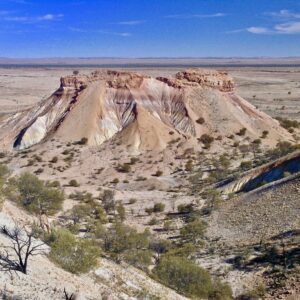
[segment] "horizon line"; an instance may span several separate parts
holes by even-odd
[[[198,56],[161,56],[130,57],[124,56],[52,56],[46,57],[48,56],[42,57],[8,57],[2,56],[4,57],[0,57],[1,61],[6,59],[9,60],[13,59],[18,60],[34,60],[57,59],[80,59],[84,60],[91,59],[130,59],[134,60],[145,59],[300,59],[300,56]]]

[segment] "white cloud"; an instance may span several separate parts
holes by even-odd
[[[300,18],[300,13],[295,13],[291,11],[286,9],[283,9],[278,12],[268,12],[264,14],[266,15],[279,18],[288,18],[286,19]]]
[[[285,23],[276,25],[275,27],[276,33],[283,34],[299,34],[300,32],[300,22],[288,22],[290,23]]]
[[[118,36],[127,37],[131,36],[132,34],[128,32],[118,32],[103,30],[100,29],[92,30],[85,29],[73,27],[69,27],[69,31],[70,30],[74,32],[89,33],[96,33],[101,34],[114,35]]]
[[[120,33],[119,35],[124,37],[128,37],[131,36],[131,33]]]
[[[218,12],[220,13],[208,14],[185,14],[169,15],[165,16],[165,18],[180,19],[184,19],[201,18],[212,18],[223,17],[227,15],[224,13],[222,13]]]
[[[300,13],[296,13],[286,9],[283,9],[278,12],[272,12],[264,13],[264,15],[267,15],[278,19],[277,21],[278,24],[271,26],[273,27],[255,26],[249,27],[245,29],[239,29],[228,32],[226,33],[237,33],[246,31],[253,34],[270,34],[274,35],[291,34],[300,34],[300,21],[297,19],[300,19]],[[279,23],[280,18],[282,23]],[[285,23],[282,22],[285,21]]]
[[[286,23],[278,24],[271,28],[261,27],[250,27],[245,30],[253,34],[271,34],[275,35],[286,34],[300,34],[300,22],[290,22]],[[237,31],[233,31],[230,33],[236,32],[240,32],[244,30],[235,30]]]
[[[114,23],[112,24],[125,25],[137,25],[147,22],[144,20],[133,20],[129,21],[122,21]]]
[[[228,34],[239,33],[244,32],[247,30],[245,29],[234,29],[236,30],[231,30],[224,32]]]
[[[37,19],[40,21],[45,21],[58,19],[63,17],[63,14],[54,15],[52,14],[46,14],[46,15],[38,17]]]
[[[256,34],[264,34],[269,32],[269,30],[267,28],[263,27],[250,27],[246,29],[248,32]]]
[[[46,15],[34,17],[22,16],[8,16],[3,18],[3,20],[13,22],[29,23],[33,23],[45,21],[51,21],[60,20],[63,16],[63,14],[56,14],[58,15],[50,14],[46,14]]]

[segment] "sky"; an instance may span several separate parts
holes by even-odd
[[[300,0],[0,0],[0,57],[31,58],[54,57],[253,57],[262,56],[275,57],[300,56]]]

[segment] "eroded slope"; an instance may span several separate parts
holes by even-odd
[[[54,94],[31,109],[12,115],[1,121],[0,126],[0,135],[3,148],[8,149],[16,148],[21,149],[27,148],[35,144],[56,138],[65,141],[75,141],[87,137],[89,145],[99,145],[115,136],[136,151],[148,149],[164,149],[170,141],[180,136],[193,141],[197,144],[197,138],[206,133],[220,140],[243,128],[247,130],[248,134],[253,138],[258,138],[263,130],[271,132],[265,142],[274,144],[277,139],[291,139],[290,134],[280,127],[278,122],[256,109],[243,99],[234,94],[232,79],[224,72],[197,69],[180,72],[172,78],[153,78],[135,73],[110,71],[100,71],[94,72],[89,75],[72,75],[61,78],[61,86]]]

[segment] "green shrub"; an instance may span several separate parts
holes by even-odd
[[[93,211],[94,219],[98,220],[100,223],[104,224],[108,222],[106,213],[104,209],[98,205],[96,206],[95,206]]]
[[[275,149],[270,150],[268,153],[269,156],[273,159],[275,159],[285,155],[294,151],[300,149],[300,145],[299,144],[295,145],[293,145],[289,142],[286,141],[282,142],[278,142]]]
[[[240,168],[245,171],[245,170],[249,170],[252,166],[252,161],[242,161],[240,165]]]
[[[93,199],[93,195],[90,193],[85,192],[87,191],[79,192],[81,191],[76,191],[68,196],[70,197],[70,198],[78,201],[89,202],[91,202]]]
[[[123,163],[125,164],[120,165],[122,164],[118,164],[116,168],[117,171],[123,173],[129,173],[131,170],[131,165],[128,163]]]
[[[58,161],[58,157],[56,156],[54,157],[48,162],[53,163],[57,163]]]
[[[74,142],[73,145],[86,145],[88,142],[88,138],[84,137],[82,138],[78,141]]]
[[[155,203],[153,207],[153,212],[155,213],[159,212],[163,212],[165,208],[165,204],[161,203]]]
[[[86,204],[78,204],[72,207],[72,208],[69,212],[69,219],[71,219],[72,220],[74,225],[80,223],[91,215],[92,211],[92,209],[90,205]]]
[[[56,181],[47,181],[46,183],[47,187],[60,188],[61,186],[59,181],[55,180]]]
[[[156,173],[155,173],[151,176],[154,176],[159,177],[163,175],[163,172],[159,170],[157,170]]]
[[[213,188],[209,188],[204,192],[202,194],[203,197],[207,199],[206,204],[206,213],[208,214],[212,212],[212,210],[218,208],[222,200],[221,198],[221,194],[219,190]]]
[[[225,300],[229,300],[233,299],[231,289],[228,285],[223,283],[218,280],[214,281],[211,278],[209,273],[204,269],[196,265],[191,261],[183,257],[175,256],[171,256],[165,253],[158,264],[153,270],[153,274],[155,278],[164,284],[184,295],[193,299]]]
[[[206,229],[207,225],[204,221],[200,219],[193,220],[195,221],[190,222],[183,227],[181,228],[180,233],[182,237],[182,239],[188,242],[191,242],[195,244],[199,243],[200,240],[203,239]]]
[[[262,132],[262,134],[261,138],[266,138],[269,133],[269,131],[265,130]]]
[[[292,120],[286,119],[279,117],[275,118],[279,121],[280,125],[286,129],[295,128],[299,128],[300,126],[300,122],[296,121],[297,120]]]
[[[214,141],[214,138],[211,136],[207,134],[203,134],[198,140],[202,143],[203,143],[206,148],[210,148],[211,143]]]
[[[30,159],[29,159],[27,163],[27,167],[32,166],[34,165],[35,161],[36,160]]]
[[[257,287],[251,290],[250,290],[244,294],[239,297],[239,299],[251,300],[255,300],[264,299],[264,297],[266,293],[266,289],[264,285],[265,284],[259,284]]]
[[[239,132],[235,133],[240,136],[244,136],[247,130],[246,128],[243,128],[239,130]]]
[[[69,210],[66,216],[68,219],[72,220],[73,224],[73,225],[82,224],[86,224],[86,227],[93,227],[95,223],[99,223],[103,224],[107,223],[107,216],[105,210],[101,207],[99,203],[93,199],[88,202],[82,204],[78,204],[74,206],[71,210]]]
[[[35,213],[39,213],[44,212],[50,215],[54,214],[62,208],[62,204],[64,200],[64,195],[62,191],[56,188],[48,187],[43,181],[39,180],[37,176],[27,172],[25,172],[18,177],[10,179],[7,186],[6,193],[7,197],[16,202],[20,204],[26,209],[31,212]]]
[[[135,180],[136,181],[143,181],[147,180],[147,178],[142,176],[138,176]]]
[[[129,198],[129,203],[130,205],[136,203],[137,200],[133,198],[131,198],[130,200]]]
[[[121,222],[125,221],[126,217],[126,213],[124,205],[120,202],[116,205],[117,216],[118,218]]]
[[[178,205],[177,209],[179,213],[190,213],[194,211],[194,208],[192,204],[191,203],[189,204],[182,204]]]
[[[69,186],[74,187],[79,187],[80,186],[78,182],[74,179],[73,179],[69,181]]]
[[[219,280],[217,280],[213,282],[213,290],[210,294],[208,298],[210,300],[229,300],[233,299],[232,294],[232,290],[228,284],[224,283]]]
[[[146,270],[147,268],[152,262],[151,257],[152,259],[152,253],[150,250],[138,249],[132,249],[134,250],[124,252],[123,260],[127,262],[127,263],[143,270]]]
[[[205,119],[202,117],[201,117],[197,119],[196,122],[196,123],[200,124],[204,124],[205,123]]]
[[[141,268],[147,267],[151,262],[152,252],[148,250],[150,250],[150,236],[147,230],[141,233],[130,227],[117,222],[112,227],[108,229],[108,232],[104,233],[104,243],[103,247],[105,250],[112,258],[118,262],[122,261],[122,260]]]
[[[100,200],[101,198],[103,207],[107,213],[108,213],[114,210],[116,205],[115,200],[115,192],[112,190],[104,190],[102,195],[100,195]]]
[[[156,278],[164,284],[188,297],[208,298],[213,289],[213,284],[209,274],[207,271],[200,267],[195,265],[194,263],[184,258],[180,257],[164,256],[160,261],[158,265],[154,268],[153,273]]]
[[[99,247],[94,246],[92,242],[88,240],[78,239],[73,234],[66,230],[60,229],[58,233],[57,239],[51,244],[50,258],[56,263],[64,269],[72,273],[78,274],[88,272],[89,270],[97,265],[97,258],[99,257],[100,253]]]
[[[44,172],[44,169],[42,168],[40,168],[35,171],[33,172],[37,175],[38,175]]]
[[[194,161],[190,160],[186,163],[185,168],[185,170],[188,171],[192,171],[193,169],[193,162]]]
[[[254,139],[252,143],[258,145],[260,145],[262,143],[261,139],[255,139],[255,141]]]
[[[132,157],[130,160],[130,164],[133,165],[138,162],[139,162],[139,158],[135,157]]]
[[[170,240],[158,239],[159,240],[154,239],[150,241],[150,246],[149,246],[151,250],[155,252],[156,256],[157,263],[159,260],[161,255],[169,252],[172,248],[173,247],[172,242],[168,241]]]
[[[196,246],[192,243],[189,242],[178,245],[178,246],[171,249],[167,252],[167,255],[174,256],[182,257],[184,258],[188,258],[196,252]]]
[[[5,193],[4,189],[4,185],[6,181],[9,174],[9,172],[8,168],[4,165],[0,164],[0,211],[1,211],[4,201],[4,197]]]
[[[175,228],[173,227],[175,226],[171,226],[174,224],[170,221],[172,220],[165,220],[163,224],[163,228],[165,231],[169,231]]]
[[[116,184],[120,183],[119,182],[119,179],[118,178],[114,178],[111,182],[111,183]]]
[[[101,222],[94,222],[89,228],[89,232],[92,233],[95,239],[102,239],[106,232],[106,229]]]
[[[151,215],[153,212],[153,208],[146,208],[145,211],[148,215]]]
[[[153,225],[157,225],[158,224],[158,220],[156,218],[152,218],[149,222],[148,225],[153,226]]]
[[[62,153],[63,155],[67,155],[70,154],[71,150],[69,149],[65,149]]]
[[[80,145],[86,145],[88,142],[88,138],[84,137],[82,138],[81,139],[78,143]]]

